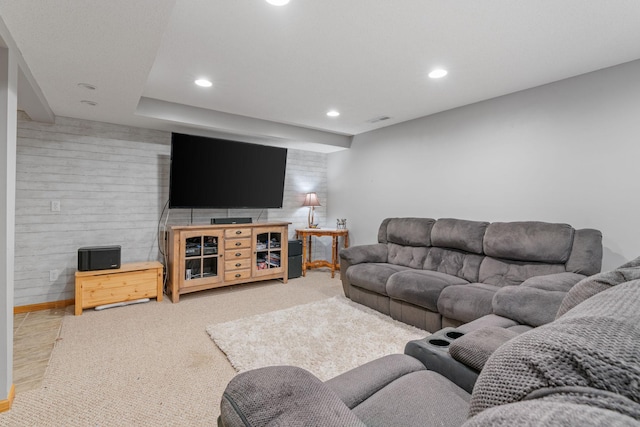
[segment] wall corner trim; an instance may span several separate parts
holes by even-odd
[[[3,400],[0,400],[0,413],[3,412],[10,410],[15,396],[15,388],[14,384],[12,384],[7,399]]]

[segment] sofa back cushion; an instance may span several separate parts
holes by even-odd
[[[450,218],[437,219],[433,227],[431,233],[431,245],[436,247],[456,249],[476,254],[482,254],[483,250],[483,241],[485,233],[489,223],[485,222],[462,220]]]
[[[393,243],[387,243],[388,252],[388,258],[387,262],[392,264],[404,266],[418,269],[422,269],[425,260],[430,249],[426,247],[405,246]]]
[[[556,224],[532,221],[525,222],[493,223],[487,227],[483,244],[485,254],[492,257],[518,261],[550,263],[555,264],[565,264],[570,257],[574,235],[574,230],[569,224]]]
[[[379,243],[394,243],[398,245],[409,246],[421,246],[426,247],[431,246],[431,239],[430,237],[432,228],[436,219],[424,218],[386,218],[382,223],[379,229],[378,238]]]
[[[430,270],[452,275],[466,280],[470,282],[478,282],[480,265],[485,256],[475,254],[471,254],[457,250],[453,250],[436,247],[432,247],[428,252],[424,264],[423,269]]]

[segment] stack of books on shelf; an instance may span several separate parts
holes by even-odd
[[[268,255],[266,262],[272,267],[280,267],[281,263],[280,253],[273,253],[273,252]]]
[[[280,248],[281,246],[281,245],[280,241],[275,238],[272,238],[269,243],[269,247],[272,248]]]

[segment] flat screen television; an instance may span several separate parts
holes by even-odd
[[[286,165],[287,149],[227,140],[173,133],[171,143],[171,155],[169,197],[169,208],[282,208]]]

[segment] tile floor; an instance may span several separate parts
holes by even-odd
[[[67,315],[73,315],[73,305],[65,308],[44,310],[18,314],[14,314],[13,379],[16,393],[32,390],[40,387],[46,371],[54,345],[59,336],[63,317]]]

